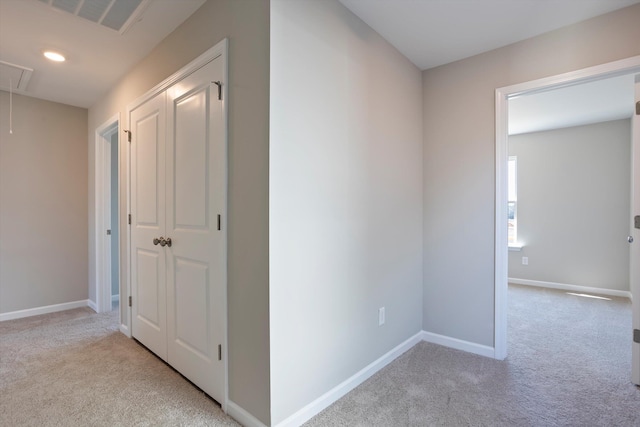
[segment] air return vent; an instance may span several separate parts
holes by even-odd
[[[2,61],[0,61],[0,89],[7,91],[11,90],[14,91],[26,91],[33,69],[17,65]]]
[[[148,5],[151,0],[38,0],[54,8],[64,11],[111,29],[123,34],[137,21]]]

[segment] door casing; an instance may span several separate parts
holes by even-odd
[[[111,245],[119,245],[119,238],[113,239],[106,235],[106,230],[111,228],[110,208],[111,204],[111,163],[119,159],[111,159],[111,138],[113,134],[119,132],[120,124],[120,116],[116,114],[96,129],[95,134],[95,157],[94,161],[95,181],[95,292],[96,298],[94,310],[99,313],[111,311],[112,307],[111,272]]]
[[[507,224],[507,189],[508,129],[508,100],[522,95],[537,93],[588,82],[623,75],[640,73],[640,55],[575,71],[496,89],[495,94],[496,121],[495,178],[495,229],[494,306],[494,358],[500,360],[506,359],[507,354],[507,309],[508,263]],[[633,307],[634,313],[640,310],[640,301],[635,301]]]
[[[640,215],[640,111],[636,110],[632,120],[632,174],[631,191],[633,203],[631,207],[631,223],[630,236],[635,240],[631,243],[630,258],[630,282],[632,295],[635,299],[632,323],[634,330],[640,330],[640,229],[635,226],[635,216]],[[637,385],[640,385],[640,343],[634,339],[632,347],[632,382]],[[635,75],[635,96],[634,101],[640,104],[640,74]],[[640,108],[637,103],[635,108]]]

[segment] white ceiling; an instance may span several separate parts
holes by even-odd
[[[92,105],[130,69],[153,49],[157,44],[203,4],[205,0],[150,0],[140,20],[122,35],[117,32],[42,3],[61,0],[0,0],[0,60],[34,69],[24,94],[35,97],[87,108]],[[339,0],[378,32],[421,69],[431,68],[516,42],[545,32],[636,3],[640,0]],[[623,108],[631,114],[634,102],[629,103],[626,85],[619,81],[611,84],[618,89],[602,89],[596,84],[596,95],[579,94],[582,86],[564,89],[560,92],[534,95],[511,101],[512,132],[540,130],[551,125],[558,127],[570,125],[588,116],[591,121],[618,119]],[[54,48],[66,53],[68,60],[60,65],[43,59],[42,49]],[[7,72],[0,65],[0,85]],[[572,106],[566,106],[569,98],[574,100]]]
[[[540,131],[620,119],[631,117],[634,111],[634,75],[624,75],[611,78],[515,98],[509,100],[509,135]]]
[[[0,0],[0,61],[34,69],[25,91],[19,93],[43,99],[86,108],[92,105],[129,70],[144,57],[163,39],[203,4],[206,0],[151,0],[138,20],[123,34],[85,19],[54,8],[38,0]],[[63,63],[53,63],[45,59],[42,54],[43,49],[54,49],[66,54],[67,61]],[[0,73],[7,74],[6,68],[2,67]],[[3,83],[2,90],[9,90]]]
[[[393,0],[339,0],[348,8],[394,46],[421,70],[432,68],[501,47],[640,2],[640,0]],[[633,111],[633,76],[590,83],[522,97],[510,101],[509,129],[512,134],[545,130],[630,117]]]
[[[428,69],[501,47],[640,2],[640,0],[392,0],[339,0],[348,8],[381,35],[422,70]]]

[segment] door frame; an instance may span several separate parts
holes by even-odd
[[[111,260],[111,244],[119,244],[119,238],[114,242],[106,235],[106,231],[111,225],[111,163],[119,159],[111,159],[111,137],[119,132],[120,124],[120,115],[116,114],[96,129],[95,134],[95,152],[94,165],[95,187],[95,292],[96,298],[94,310],[99,313],[111,311],[112,307]],[[118,184],[118,200],[119,198],[119,186]]]
[[[640,329],[640,301],[638,301],[640,294],[640,262],[638,261],[640,252],[640,233],[635,225],[634,217],[640,213],[640,113],[636,104],[636,110],[632,120],[632,147],[631,154],[632,158],[631,162],[632,168],[631,174],[632,178],[631,183],[631,196],[632,202],[630,211],[631,217],[630,231],[629,235],[639,241],[632,244],[630,250],[630,289],[632,297],[632,306],[634,294],[636,299],[636,307],[632,314],[632,326],[635,335],[635,330]],[[632,383],[640,386],[640,342],[634,339],[632,346],[632,372],[631,379]],[[640,74],[636,74],[634,81],[634,103],[640,102]]]
[[[622,75],[640,73],[640,55],[629,58],[527,82],[499,88],[495,90],[495,130],[496,134],[495,157],[495,234],[494,307],[494,358],[500,360],[506,359],[507,354],[507,311],[508,269],[507,208],[507,189],[508,129],[508,101],[519,96],[543,92],[560,88]],[[640,302],[635,302],[637,307]]]
[[[229,74],[228,69],[228,39],[224,38],[219,42],[182,68],[127,105],[126,113],[127,127],[124,131],[128,133],[131,126],[130,115],[133,110],[218,57],[222,59],[223,76],[221,88],[223,123],[223,142],[225,153],[225,181],[223,185],[225,189],[224,204],[222,211],[223,224],[222,231],[223,249],[222,253],[225,269],[222,273],[223,280],[223,324],[222,355],[224,382],[223,401],[219,402],[223,411],[227,413],[228,393],[228,318],[227,303],[228,294],[227,290],[228,284],[227,262],[228,246],[228,188],[228,107]],[[126,296],[132,295],[131,259],[132,255],[131,246],[131,224],[127,224],[127,232],[121,234],[125,239],[125,245],[127,249],[127,262],[125,267],[121,262],[121,277],[126,277]],[[128,337],[132,338],[132,307],[127,304],[120,303],[122,323],[119,329]],[[126,218],[131,212],[131,144],[128,144],[127,153],[128,157],[126,187],[127,204],[125,214]],[[123,297],[123,285],[121,280],[121,302]]]

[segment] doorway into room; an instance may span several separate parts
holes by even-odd
[[[508,228],[509,214],[507,209],[508,201],[507,180],[508,170],[508,146],[509,100],[521,96],[551,91],[563,87],[573,86],[588,82],[592,82],[623,75],[637,75],[640,71],[640,57],[634,57],[586,69],[512,86],[496,89],[496,225],[495,304],[495,358],[504,359],[507,355],[507,317],[508,311],[507,300],[508,258]],[[631,293],[638,293],[638,279],[631,277]],[[640,307],[637,297],[632,309],[634,317],[639,318]],[[630,262],[632,272],[638,261],[631,257]],[[638,358],[634,354],[633,359],[636,364]],[[637,134],[633,143],[637,145]],[[636,329],[638,321],[634,319]],[[632,204],[634,198],[631,194]]]
[[[119,255],[120,227],[118,214],[119,210],[119,184],[118,180],[119,174],[119,120],[117,116],[112,118],[96,130],[95,161],[95,226],[96,230],[95,255],[95,279],[96,311],[100,313],[118,309],[120,292]]]

